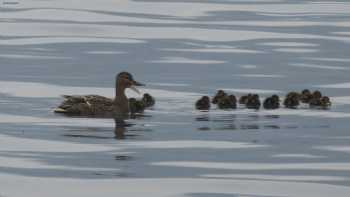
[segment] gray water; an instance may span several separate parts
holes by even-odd
[[[107,195],[123,194],[129,196],[138,196],[152,188],[156,196],[262,196],[347,196],[350,190],[349,127],[350,108],[349,79],[350,4],[346,1],[211,1],[109,1],[80,3],[67,1],[0,1],[0,113],[0,173],[0,183],[5,181],[7,188],[0,188],[0,195],[9,196],[37,195],[31,188],[37,186],[34,178],[38,178],[50,186],[61,184],[68,194],[83,195],[93,195],[91,191],[98,191],[98,184],[108,180],[112,184],[105,187]],[[155,107],[146,111],[142,116],[129,120],[122,139],[116,137],[114,121],[107,119],[73,118],[54,114],[51,110],[63,100],[58,95],[67,94],[102,94],[112,97],[115,74],[122,71],[130,71],[138,81],[148,84],[141,92],[150,92],[157,100]],[[302,106],[298,109],[261,110],[257,111],[240,108],[236,110],[222,111],[214,108],[209,112],[194,111],[194,102],[202,95],[214,95],[217,89],[224,89],[238,96],[251,92],[257,92],[263,97],[276,93],[283,97],[288,91],[300,91],[306,88],[319,91],[331,97],[333,105],[329,110],[317,110]],[[68,184],[70,179],[82,181],[91,180],[95,185],[87,188]],[[88,150],[70,150],[69,146],[56,147],[55,142],[83,146]],[[48,187],[41,192],[60,195],[65,193],[60,189]],[[23,181],[29,188],[18,191],[12,181]],[[44,142],[51,148],[38,150],[35,146]],[[14,143],[10,145],[9,139],[19,142],[19,149]],[[108,147],[108,150],[94,150],[94,147]],[[31,167],[27,162],[37,162],[36,167]],[[159,186],[168,182],[172,186]],[[193,188],[184,187],[193,184]]]

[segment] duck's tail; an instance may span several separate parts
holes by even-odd
[[[67,113],[67,110],[66,110],[62,108],[58,107],[59,108],[55,108],[53,111],[56,113]]]

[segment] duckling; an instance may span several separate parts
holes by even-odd
[[[145,107],[151,107],[155,104],[155,100],[150,94],[146,93],[143,95],[142,101],[144,102]]]
[[[331,106],[331,102],[329,97],[327,96],[323,96],[321,99],[321,106],[325,109],[330,107]]]
[[[309,106],[312,107],[317,107],[321,106],[321,102],[322,94],[320,91],[317,90],[313,92],[311,96],[311,98],[309,102]]]
[[[278,95],[273,95],[270,97],[266,98],[263,104],[263,107],[266,109],[275,109],[279,108],[280,104],[279,102],[280,100]]]
[[[212,101],[213,104],[217,104],[220,98],[222,98],[226,96],[227,96],[227,92],[226,94],[223,90],[218,90]]]
[[[195,106],[197,110],[209,110],[210,108],[210,98],[207,96],[202,96],[204,97],[200,97],[202,98],[198,100],[195,104]]]
[[[322,93],[319,91],[317,90],[313,92],[312,95],[312,99],[320,99],[322,97]]]
[[[300,98],[300,94],[297,92],[292,91],[288,93],[287,93],[286,97],[291,97],[289,98],[294,97],[299,100]]]
[[[286,108],[289,108],[293,109],[298,108],[296,107],[300,104],[299,101],[300,96],[299,93],[295,92],[289,92],[286,96],[286,97],[283,103]]]
[[[250,98],[252,97],[252,94],[249,94],[241,96],[239,100],[239,104],[244,104],[245,105],[249,99]]]
[[[133,114],[138,113],[142,113],[146,107],[144,102],[141,100],[137,100],[134,98],[129,98],[129,105],[130,113]]]
[[[300,97],[300,101],[303,103],[309,103],[312,98],[312,95],[310,90],[306,89],[304,89],[301,93]]]
[[[320,98],[313,98],[310,102],[309,104],[311,108],[316,108],[327,109],[331,106],[331,102],[329,97],[325,96],[324,96]]]
[[[237,100],[235,96],[234,95],[230,95],[219,99],[218,103],[218,107],[221,109],[227,109],[231,108],[232,109],[236,109],[237,107]]]
[[[260,98],[259,100],[259,95],[255,94],[252,95],[252,96],[248,98],[248,100],[246,104],[246,107],[249,109],[259,109],[261,105]]]

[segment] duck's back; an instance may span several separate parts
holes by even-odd
[[[65,100],[62,103],[59,107],[54,110],[57,113],[62,113],[71,115],[75,115],[94,116],[99,115],[103,116],[107,114],[110,114],[113,110],[113,100],[109,98],[97,95],[64,95]]]

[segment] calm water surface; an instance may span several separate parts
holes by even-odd
[[[202,197],[251,196],[256,197],[275,196],[350,196],[350,135],[349,131],[350,109],[349,53],[350,49],[350,3],[346,1],[232,0],[183,1],[179,0],[135,0],[72,1],[0,0],[0,196],[87,196],[108,195],[139,196],[152,191],[152,196],[181,196]],[[71,118],[52,113],[52,109],[62,101],[61,94],[99,94],[112,97],[115,74],[125,70],[131,72],[136,79],[148,85],[140,91],[151,93],[157,100],[156,105],[141,116],[127,120],[125,128],[116,127],[113,119]],[[238,96],[251,92],[259,93],[262,98],[276,93],[282,96],[293,90],[300,91],[305,88],[318,89],[331,97],[334,106],[329,110],[312,110],[305,106],[295,109],[262,110],[256,111],[243,108],[225,111],[214,109],[209,112],[194,111],[194,101],[204,95],[213,95],[217,89],[223,89]],[[18,189],[18,184],[24,185],[22,189]],[[129,96],[137,96],[128,91]]]

